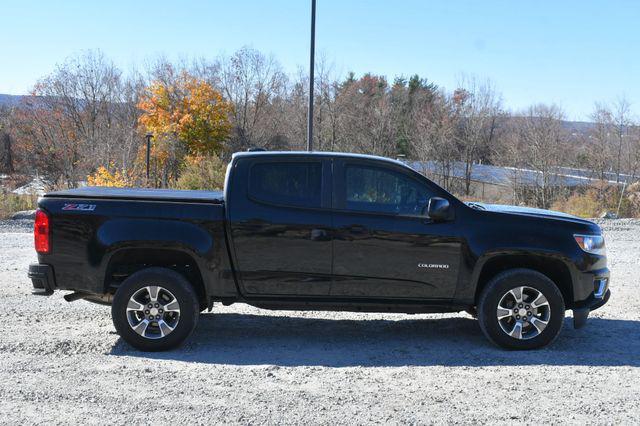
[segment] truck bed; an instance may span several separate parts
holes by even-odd
[[[87,187],[47,193],[43,196],[46,198],[77,198],[100,199],[126,200],[133,199],[181,202],[204,202],[216,204],[221,204],[224,202],[223,191],[217,191],[184,190],[162,189],[136,188],[90,187]]]
[[[143,266],[173,267],[177,264],[182,265],[181,273],[189,274],[197,270],[204,290],[213,295],[226,294],[226,289],[218,290],[218,285],[229,285],[235,296],[235,283],[230,269],[225,234],[225,209],[222,192],[204,191],[88,187],[48,193],[38,201],[39,207],[48,214],[50,227],[49,236],[52,251],[39,255],[39,264],[55,265],[55,279],[51,283],[51,288],[95,294],[110,292],[119,285],[122,277]],[[221,277],[223,273],[232,278]]]

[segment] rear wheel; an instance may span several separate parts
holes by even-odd
[[[565,309],[563,297],[557,286],[546,276],[533,270],[523,269],[514,269],[499,274],[489,282],[481,294],[478,305],[478,319],[482,330],[489,340],[498,345],[508,349],[533,349],[545,346],[553,342],[559,334],[563,324]]]
[[[132,346],[143,351],[158,351],[170,349],[179,345],[191,334],[195,327],[199,313],[199,303],[194,290],[190,283],[181,275],[174,271],[163,268],[150,268],[139,271],[127,278],[119,287],[114,297],[112,307],[112,317],[115,328],[123,339]]]

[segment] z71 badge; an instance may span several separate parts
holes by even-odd
[[[97,205],[89,204],[84,204],[68,203],[63,206],[62,210],[65,211],[94,211],[96,206]]]

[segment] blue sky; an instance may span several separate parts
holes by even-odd
[[[640,113],[640,2],[628,0],[576,1],[511,1],[317,0],[317,51],[335,64],[336,72],[371,72],[388,76],[418,74],[452,90],[465,74],[490,79],[502,94],[506,108],[518,110],[537,102],[554,102],[563,107],[570,119],[587,119],[595,101],[611,102],[624,95],[629,99],[636,115]],[[155,1],[139,0],[81,1],[22,0],[1,2],[0,7],[0,93],[26,94],[37,79],[48,73],[68,56],[83,50],[98,48],[124,69],[143,65],[161,54],[171,59],[189,58],[197,56],[214,57],[221,53],[230,53],[246,45],[274,55],[289,73],[308,66],[308,40],[310,0]]]

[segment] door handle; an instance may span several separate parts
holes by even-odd
[[[310,239],[313,241],[327,241],[329,240],[327,231],[323,229],[312,229],[310,232]]]
[[[358,234],[362,234],[367,232],[367,228],[361,225],[352,225],[347,227],[346,226],[346,230],[353,233]]]

